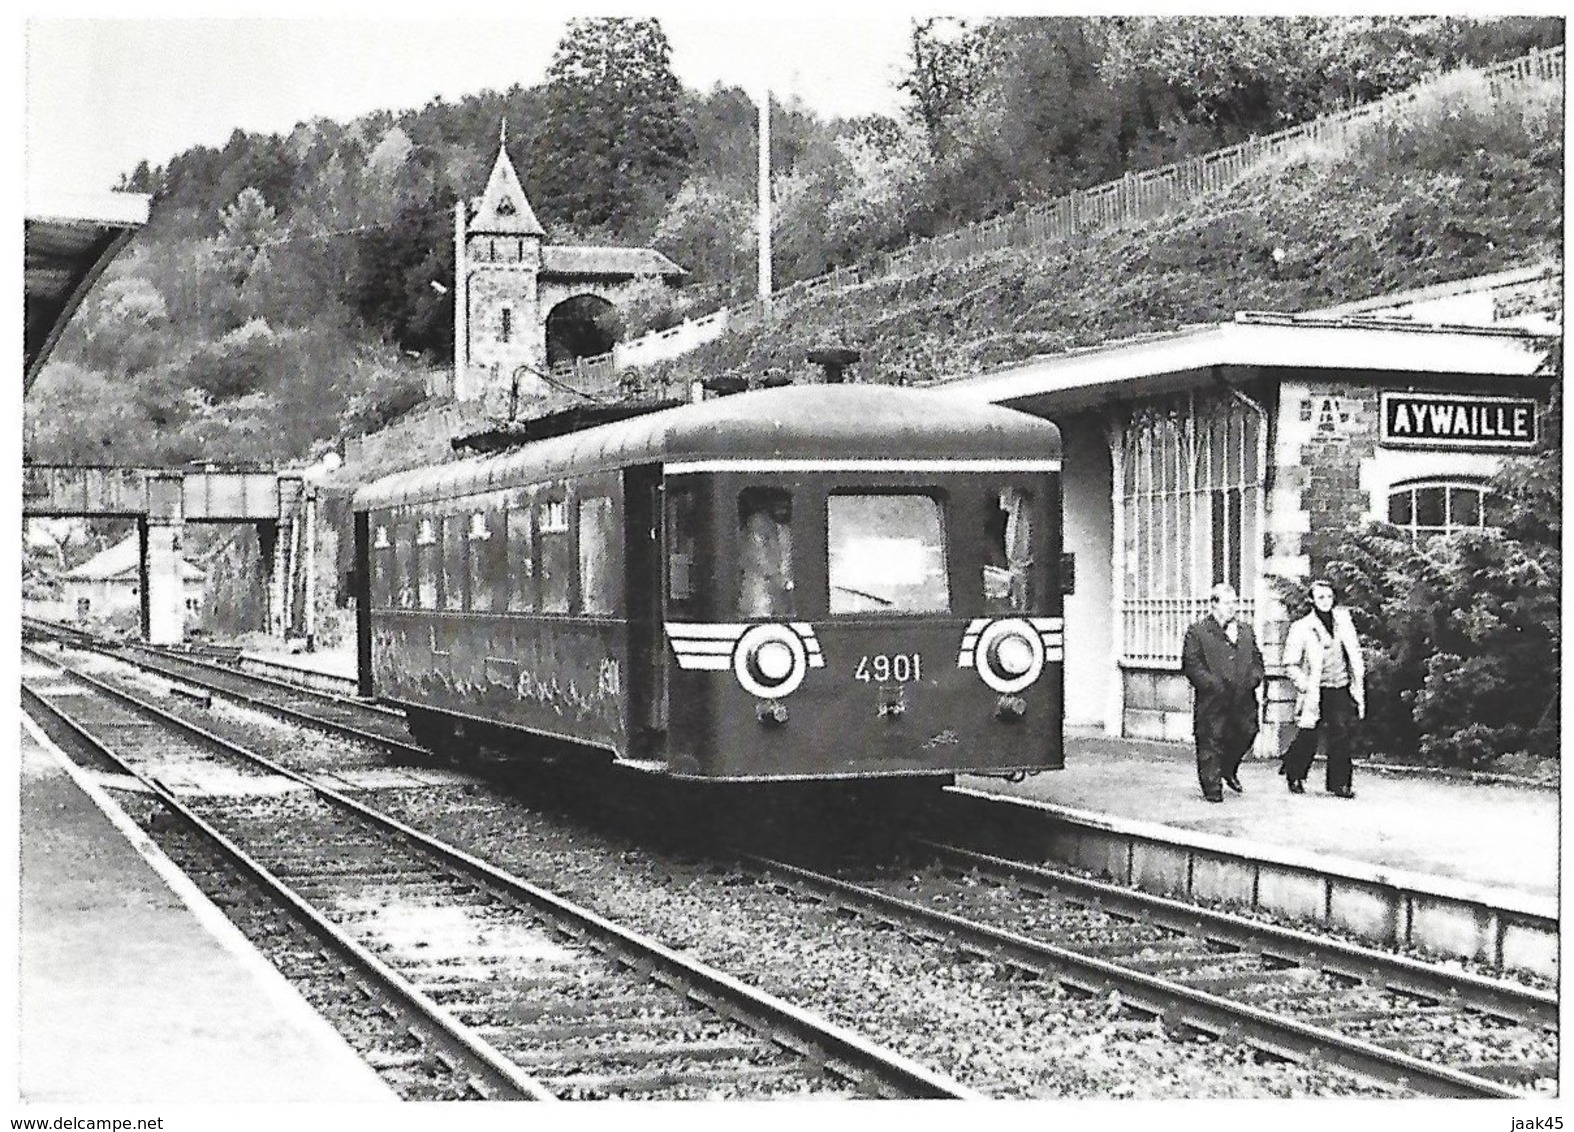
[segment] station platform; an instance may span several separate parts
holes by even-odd
[[[398,1099],[332,1028],[122,812],[90,773],[77,768],[24,718],[20,738],[19,1028],[17,1042],[19,1099],[32,1103],[392,1102]]]
[[[1379,770],[1356,765],[1352,800],[1326,794],[1321,760],[1314,764],[1303,795],[1291,795],[1274,759],[1249,758],[1241,766],[1242,795],[1226,790],[1223,804],[1210,804],[1201,797],[1191,745],[1106,737],[1102,732],[1072,730],[1066,735],[1066,768],[1013,784],[997,779],[964,777],[958,784],[980,792],[1002,794],[1065,808],[1239,841],[1242,853],[1254,844],[1326,860],[1439,878],[1540,905],[1559,896],[1559,791],[1527,785],[1488,784],[1434,774]]]
[[[1069,729],[1066,736],[1066,770],[1039,774],[1017,785],[993,778],[963,778],[958,784],[978,791],[1018,797],[1086,813],[1126,819],[1238,841],[1245,854],[1256,844],[1312,858],[1443,879],[1539,906],[1558,897],[1559,855],[1559,795],[1556,789],[1524,785],[1479,783],[1458,777],[1411,771],[1355,768],[1355,799],[1340,799],[1324,793],[1322,760],[1314,764],[1303,795],[1290,795],[1274,760],[1249,757],[1240,771],[1245,793],[1226,792],[1221,806],[1204,802],[1197,780],[1192,745],[1109,737],[1097,729]],[[353,645],[331,651],[292,654],[276,652],[249,654],[308,673],[354,679]]]

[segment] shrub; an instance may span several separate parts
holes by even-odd
[[[1493,482],[1505,511],[1500,527],[1439,536],[1415,545],[1400,529],[1377,523],[1343,532],[1323,563],[1323,570],[1340,590],[1363,639],[1368,666],[1368,739],[1377,750],[1395,757],[1479,770],[1522,757],[1559,758],[1561,533],[1557,493],[1561,435],[1559,401],[1555,397],[1542,453],[1508,463]]]

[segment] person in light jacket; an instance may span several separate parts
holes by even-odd
[[[1304,793],[1304,782],[1322,737],[1327,758],[1325,788],[1329,794],[1352,799],[1351,747],[1356,721],[1365,716],[1364,659],[1350,611],[1337,605],[1335,591],[1329,582],[1318,579],[1308,587],[1312,611],[1291,625],[1284,644],[1283,665],[1297,691],[1296,713],[1297,735],[1284,755],[1282,769],[1292,793]]]
[[[1240,764],[1258,732],[1258,704],[1255,689],[1263,682],[1264,664],[1250,625],[1236,618],[1238,597],[1231,585],[1219,584],[1210,593],[1210,612],[1186,631],[1182,653],[1182,670],[1194,689],[1194,727],[1198,776],[1204,797],[1210,802],[1221,802],[1223,784],[1238,794],[1244,790],[1238,776]]]

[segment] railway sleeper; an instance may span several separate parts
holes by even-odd
[[[1556,1058],[1541,1059],[1508,1061],[1478,1061],[1461,1066],[1461,1071],[1477,1077],[1512,1085],[1531,1085],[1542,1079],[1558,1079],[1559,1063]]]
[[[1322,1026],[1353,1027],[1388,1021],[1409,1024],[1426,1017],[1455,1017],[1460,1011],[1444,1006],[1395,1006],[1371,1007],[1367,1006],[1344,1010],[1320,1010],[1308,1016],[1311,1023]]]
[[[494,1037],[503,1038],[516,1045],[523,1043],[544,1045],[593,1038],[609,1034],[663,1036],[686,1040],[685,1035],[705,1030],[722,1031],[732,1028],[730,1024],[713,1018],[688,1014],[679,1015],[591,1018],[546,1024],[474,1025],[474,1029],[491,1041]]]
[[[574,973],[546,966],[538,973],[521,973],[517,965],[495,975],[485,970],[512,960],[480,957],[462,966],[436,962],[402,965],[399,972],[423,994],[445,1005],[456,996],[462,997],[466,1006],[484,1007],[490,1004],[540,1004],[549,1009],[558,1009],[560,1003],[596,1005],[600,1000],[588,997],[596,992]],[[586,997],[575,998],[574,991],[584,991]],[[648,995],[644,1001],[654,1001]]]
[[[1193,989],[1216,995],[1226,993],[1253,992],[1261,990],[1269,991],[1282,987],[1282,980],[1275,971],[1245,971],[1239,974],[1197,979],[1186,979],[1186,985]]]
[[[645,1066],[669,1060],[696,1062],[738,1061],[748,1063],[779,1056],[771,1046],[758,1042],[714,1039],[694,1042],[635,1042],[589,1046],[534,1048],[522,1048],[512,1039],[502,1050],[513,1064],[532,1073],[542,1070],[560,1070],[583,1065],[605,1066],[610,1065]]]
[[[683,1089],[702,1089],[708,1092],[735,1091],[740,1087],[759,1093],[773,1085],[789,1086],[805,1081],[805,1076],[799,1067],[790,1066],[751,1065],[730,1067],[724,1076],[702,1069],[681,1071],[616,1073],[609,1072],[539,1077],[548,1090],[561,1097],[577,1094],[585,1099],[652,1094]]]
[[[1252,956],[1226,955],[1215,953],[1197,953],[1175,952],[1151,957],[1131,955],[1120,958],[1121,965],[1142,972],[1165,975],[1202,971],[1218,968],[1239,967],[1242,962],[1250,963],[1249,971],[1262,971]]]
[[[539,999],[524,1000],[504,995],[483,995],[469,997],[459,1002],[443,1002],[444,1008],[457,1017],[467,1021],[476,1017],[503,1019],[522,1025],[539,1024],[545,1026],[570,1023],[580,1019],[609,1019],[632,1020],[650,1016],[656,1007],[651,996],[623,996],[568,1000]],[[446,995],[447,991],[433,990],[428,996]]]

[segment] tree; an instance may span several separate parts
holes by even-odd
[[[755,243],[754,212],[750,202],[729,193],[724,186],[706,177],[687,180],[673,198],[655,233],[654,245],[690,273],[690,278],[697,283],[711,282],[726,283],[735,278],[747,274]]]
[[[238,194],[233,203],[222,212],[217,248],[220,260],[231,273],[231,283],[238,288],[243,284],[255,258],[263,248],[278,239],[280,228],[275,211],[257,188],[247,187]]]
[[[620,231],[637,219],[640,204],[649,200],[651,187],[664,199],[676,191],[686,175],[693,141],[681,111],[681,88],[670,66],[670,47],[657,19],[595,18],[571,20],[549,67],[543,144],[536,147],[535,171],[541,209],[582,229],[605,227]]]
[[[908,72],[896,83],[899,90],[911,97],[910,115],[925,131],[931,155],[939,158],[952,149],[951,120],[971,104],[985,80],[988,66],[988,37],[962,19],[931,18],[912,21],[909,37]]]
[[[952,145],[938,164],[934,190],[937,206],[959,220],[972,220],[1006,211],[1024,200],[1053,197],[1119,174],[1117,102],[1101,71],[1103,40],[1100,22],[1081,18],[999,19],[982,30],[990,63],[988,80],[948,122]]]

